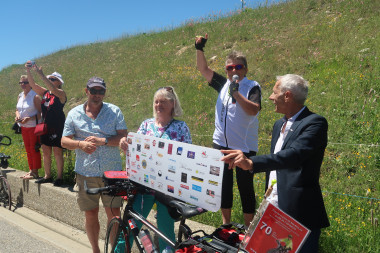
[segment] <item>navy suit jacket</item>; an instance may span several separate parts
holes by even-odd
[[[261,172],[267,172],[266,182],[268,188],[269,172],[276,169],[277,178],[278,198],[279,208],[291,216],[311,230],[330,226],[327,216],[319,183],[320,169],[327,144],[327,136],[328,124],[325,118],[311,112],[306,107],[296,119],[288,132],[281,149],[277,154],[273,154],[276,143],[279,137],[282,125],[284,121],[281,119],[275,122],[273,129],[271,145],[271,154],[249,157],[253,162],[253,169],[254,173]]]

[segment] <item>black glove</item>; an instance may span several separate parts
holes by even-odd
[[[204,48],[207,41],[208,40],[202,37],[201,40],[201,42],[200,43],[196,43],[195,41],[195,47],[197,50],[204,51],[203,48]]]
[[[239,83],[235,81],[234,81],[230,83],[229,90],[230,95],[232,96],[234,92],[238,91],[239,85]]]
[[[230,96],[231,94],[232,99],[232,103],[234,104],[236,103],[236,99],[233,97],[233,93],[238,91],[239,85],[239,83],[235,81],[234,80],[231,84],[230,82],[229,91]]]

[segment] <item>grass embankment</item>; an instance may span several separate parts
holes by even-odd
[[[208,32],[210,36],[205,52],[212,68],[222,74],[226,55],[233,49],[243,51],[248,57],[249,70],[248,77],[260,82],[263,92],[263,108],[260,114],[259,154],[268,153],[272,126],[275,120],[282,116],[273,112],[274,107],[268,99],[277,74],[296,73],[304,76],[311,84],[309,97],[306,103],[311,110],[326,117],[329,123],[329,143],[322,168],[320,180],[331,225],[322,231],[321,252],[379,252],[379,229],[370,222],[379,215],[379,136],[379,109],[380,71],[378,59],[380,40],[380,1],[366,0],[298,0],[267,7],[249,9],[223,17],[212,15],[199,20],[189,21],[181,27],[167,31],[136,35],[102,43],[97,43],[70,48],[36,59],[38,64],[43,65],[46,74],[57,71],[62,74],[66,83],[64,87],[69,99],[65,107],[66,112],[85,100],[84,87],[89,77],[96,75],[103,77],[108,84],[106,100],[118,105],[123,111],[130,131],[136,131],[142,120],[152,116],[152,96],[158,87],[170,85],[175,86],[186,114],[182,118],[190,127],[195,145],[211,146],[214,117],[214,107],[217,95],[207,84],[195,68],[194,36]],[[14,139],[15,145],[0,150],[14,156],[10,161],[12,167],[25,170],[27,166],[25,153],[21,145],[21,137],[10,133],[17,95],[20,91],[17,85],[18,77],[25,71],[21,65],[13,65],[0,72],[0,91],[2,110],[0,118],[2,133],[11,135]],[[221,213],[208,213],[199,217],[198,221],[217,226],[221,224]],[[254,177],[258,201],[262,200],[265,175],[259,174]],[[242,222],[241,211],[237,189],[236,188],[233,215],[234,222]],[[66,159],[66,172],[65,179],[68,183],[72,177],[73,157]]]

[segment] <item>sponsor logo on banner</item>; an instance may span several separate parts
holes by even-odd
[[[155,173],[155,169],[154,168],[150,168],[150,172]]]
[[[134,166],[132,167],[136,166],[136,161],[131,161],[131,166]]]
[[[190,195],[190,198],[196,201],[198,201],[198,198],[192,195]]]
[[[206,203],[211,205],[216,206],[216,203],[212,202],[208,200],[205,200]]]
[[[137,167],[138,170],[142,169],[141,168],[140,164],[138,164]]]
[[[157,188],[158,186],[158,189],[162,190],[163,188],[163,184],[160,182],[159,181]]]
[[[147,166],[147,163],[145,159],[143,160],[142,161],[142,166],[145,170]]]
[[[167,186],[167,191],[173,193],[174,193],[174,186],[168,185]]]
[[[156,140],[153,140],[152,144],[154,148],[156,145]]]
[[[202,182],[203,182],[203,179],[198,177],[192,176],[191,179],[195,181]]]
[[[194,190],[200,192],[202,191],[202,187],[194,184],[192,184],[192,190]]]
[[[139,155],[136,155],[136,161],[140,161],[140,159]]]
[[[137,147],[136,148],[138,152],[141,152],[141,144],[137,144]]]
[[[162,158],[163,156],[163,154],[162,154],[158,152],[157,151],[157,156]]]
[[[162,177],[160,176],[162,176],[162,171],[160,169],[158,172],[158,176]]]
[[[144,151],[143,153],[142,151],[141,156],[146,157],[147,157],[147,155]]]
[[[154,188],[155,182],[154,180],[151,180],[151,187]]]
[[[128,144],[132,144],[132,139],[131,138],[127,138],[127,142]]]
[[[218,176],[220,175],[220,168],[215,166],[210,165],[210,174]]]
[[[207,151],[203,151],[201,154],[201,155],[203,158],[207,158],[208,156],[206,152]]]
[[[181,175],[181,182],[186,183],[187,183],[187,174],[182,172]]]
[[[150,154],[149,160],[153,160],[153,156],[151,155]]]
[[[176,167],[172,165],[169,165],[168,170],[170,172],[175,174],[176,172]]]
[[[169,161],[176,163],[176,160],[174,159],[169,159]]]
[[[163,149],[165,145],[165,143],[160,141],[158,143],[158,148],[162,148]]]
[[[203,167],[207,167],[207,165],[202,163],[196,163],[196,165],[203,166]]]
[[[168,146],[168,154],[172,154],[172,152],[173,144],[169,143]]]
[[[149,175],[144,174],[144,182],[147,183],[149,182]]]
[[[176,154],[178,155],[182,155],[183,149],[182,147],[178,147],[177,150]]]
[[[188,186],[184,184],[180,184],[180,187],[185,189],[188,190],[189,190],[189,186]]]
[[[141,143],[141,139],[137,137],[135,138],[136,142],[137,143]]]
[[[166,180],[173,182],[174,182],[174,180],[170,178],[167,176],[166,175]]]
[[[207,189],[206,192],[207,195],[212,197],[213,199],[215,196],[215,192],[213,190]]]
[[[151,179],[156,180],[156,176],[152,175],[150,175],[150,177]]]
[[[195,159],[195,152],[191,151],[188,151],[187,156],[188,158]]]
[[[159,161],[155,161],[157,162],[155,163],[157,166],[161,166],[163,164]]]
[[[145,142],[144,147],[146,150],[150,150],[150,145],[146,143]]]
[[[137,173],[137,171],[132,169],[131,172],[136,173]]]
[[[205,173],[199,170],[194,171],[198,174],[203,175],[205,175]]]
[[[218,182],[210,180],[207,182],[212,185],[218,186]]]

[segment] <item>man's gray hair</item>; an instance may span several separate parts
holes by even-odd
[[[295,102],[296,102],[303,105],[304,104],[308,94],[308,89],[309,83],[302,77],[298,75],[292,74],[287,74],[283,76],[277,76],[277,81],[281,81],[279,87],[282,94],[286,92],[286,91],[290,91],[293,94]]]

